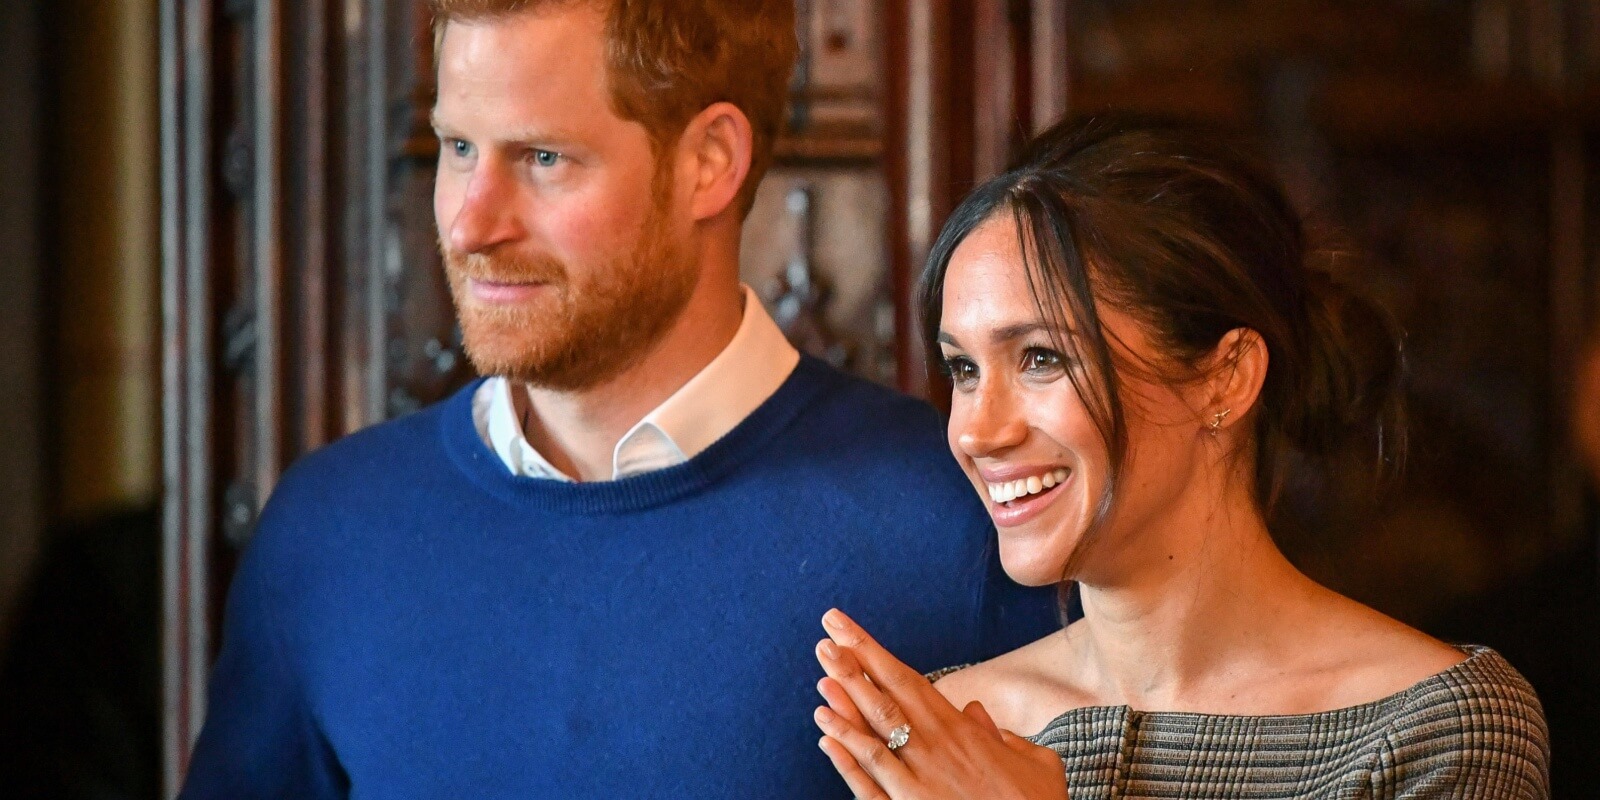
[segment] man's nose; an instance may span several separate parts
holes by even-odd
[[[525,231],[517,216],[515,198],[515,183],[490,164],[483,164],[473,173],[461,200],[461,205],[448,232],[449,243],[456,253],[466,254],[482,252],[521,238]]]

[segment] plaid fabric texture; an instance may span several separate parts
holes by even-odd
[[[1091,707],[1068,711],[1031,739],[1058,752],[1064,760],[1072,800],[1304,798],[1383,800],[1406,798],[1548,798],[1548,731],[1539,701],[1528,682],[1496,652],[1484,647],[1463,647],[1469,659],[1396,695],[1367,704],[1323,713],[1288,716],[1239,716],[1138,712],[1125,707]]]

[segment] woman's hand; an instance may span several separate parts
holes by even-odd
[[[927,679],[895,658],[842,612],[833,609],[822,619],[830,638],[819,643],[817,655],[827,675],[817,687],[829,705],[816,709],[816,722],[825,734],[819,745],[860,800],[942,800],[953,798],[1060,800],[1068,797],[1064,767],[1056,753],[996,727],[978,701],[959,712]],[[910,727],[905,743],[892,751],[887,745],[896,728]]]

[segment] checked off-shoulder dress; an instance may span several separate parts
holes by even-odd
[[[1530,684],[1496,652],[1484,647],[1463,647],[1469,658],[1392,696],[1362,705],[1327,712],[1288,716],[1237,716],[1134,711],[1125,706],[1079,708],[1060,715],[1031,739],[1063,757],[1071,800],[1315,798],[1319,800],[1417,798],[1548,798],[1548,736],[1542,709]]]

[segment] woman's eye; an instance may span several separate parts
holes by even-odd
[[[1025,371],[1036,373],[1050,373],[1061,369],[1064,362],[1060,354],[1047,349],[1034,347],[1029,349],[1024,353],[1022,366]]]
[[[554,166],[560,161],[560,154],[551,151],[541,150],[535,150],[533,153],[533,159],[538,166],[545,167],[550,167]]]
[[[977,371],[975,364],[965,357],[950,357],[943,359],[944,374],[955,384],[959,385],[969,383],[975,380]]]

